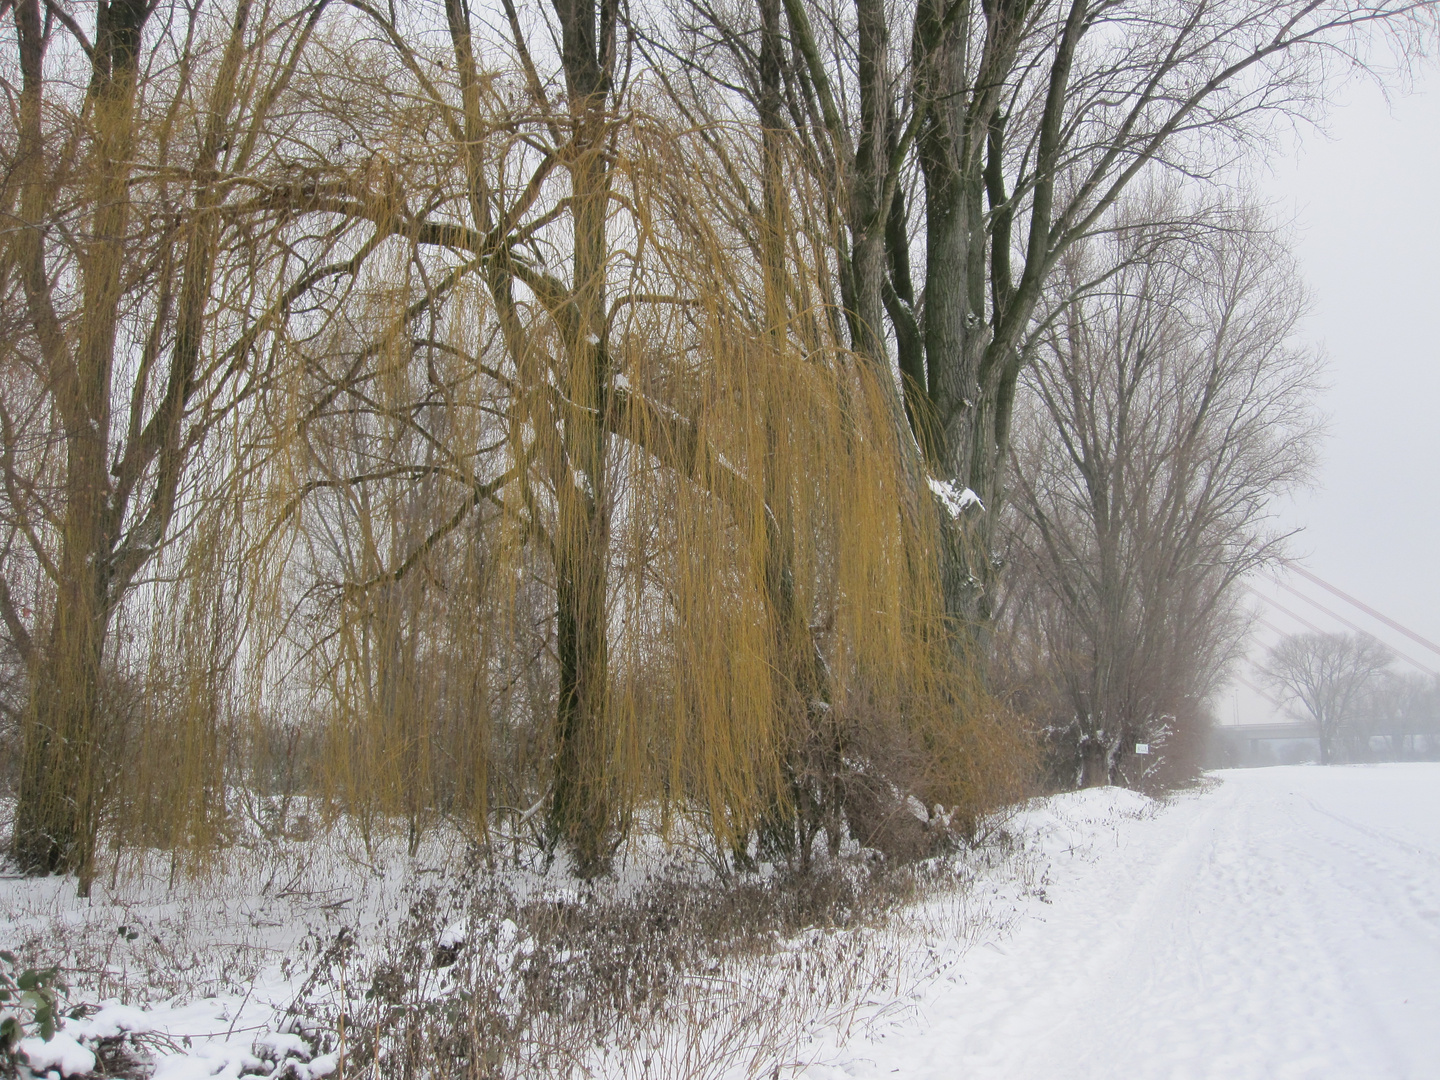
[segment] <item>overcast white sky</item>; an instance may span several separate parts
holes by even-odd
[[[1256,182],[1274,201],[1278,215],[1295,220],[1299,256],[1314,302],[1304,331],[1329,357],[1331,386],[1322,403],[1331,420],[1317,487],[1281,507],[1285,522],[1304,527],[1293,548],[1310,571],[1440,645],[1440,360],[1440,75],[1433,66],[1413,93],[1386,101],[1373,84],[1357,81],[1346,89],[1323,134],[1304,133],[1289,155],[1278,156]],[[1294,574],[1286,582],[1432,669],[1440,672],[1440,657],[1361,614]],[[1263,722],[1277,717],[1272,704],[1239,683],[1216,704],[1220,722]],[[1323,630],[1345,630],[1340,623],[1280,587],[1255,586]],[[1281,631],[1309,629],[1271,607],[1264,617]],[[1261,627],[1250,653],[1257,660],[1278,635]]]

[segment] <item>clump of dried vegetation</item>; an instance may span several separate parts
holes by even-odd
[[[306,1002],[302,1021],[332,1033],[331,1049],[340,1050],[338,1015],[345,1013],[343,1053],[354,1068],[382,1065],[388,1075],[526,1076],[598,1073],[615,1076],[764,1076],[793,1063],[812,1031],[838,1022],[867,998],[895,996],[924,974],[899,938],[876,935],[895,902],[915,898],[915,880],[847,874],[839,868],[796,879],[708,883],[655,879],[624,898],[593,890],[524,901],[493,887],[465,890],[458,900],[432,887],[417,893],[395,935],[400,950],[384,960],[353,964],[344,938],[322,954],[321,975],[331,985],[364,986],[364,994]]]
[[[173,885],[167,858],[129,856],[113,879],[99,879],[88,903],[37,897],[29,910],[10,911],[20,964],[61,968],[70,983],[63,1009],[114,998],[143,1007],[218,998],[244,1044],[257,1039],[245,1075],[278,1076],[321,1056],[346,1075],[767,1077],[804,1063],[807,1044],[903,1012],[913,991],[955,959],[925,948],[939,936],[954,943],[994,926],[993,914],[971,904],[964,887],[979,866],[1018,856],[1001,839],[926,860],[901,862],[851,844],[834,859],[820,848],[807,869],[767,864],[746,872],[660,844],[630,845],[613,876],[586,880],[567,873],[533,846],[486,850],[452,834],[442,843],[433,834],[412,858],[402,822],[368,841],[344,822],[301,839],[251,829],[199,879]],[[144,1076],[158,1055],[182,1052],[180,1032],[142,1031],[91,1038],[105,1076]]]

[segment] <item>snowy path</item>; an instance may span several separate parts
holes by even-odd
[[[965,955],[953,976],[924,990],[920,1021],[878,1029],[805,1071],[808,1080],[887,1075],[954,1080],[1072,1080],[1076,1078],[1440,1078],[1440,764],[1357,768],[1285,768],[1227,772],[1204,794],[1183,796],[1154,816],[1116,815],[1124,793],[1089,792],[1052,799],[1031,826],[1039,830],[1051,863],[1044,904],[1034,900],[1008,938]]]

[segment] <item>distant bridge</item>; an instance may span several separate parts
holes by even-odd
[[[1314,721],[1287,721],[1259,724],[1231,725],[1218,725],[1212,730],[1227,738],[1246,741],[1253,745],[1260,741],[1304,739],[1319,739],[1318,727]]]
[[[1227,767],[1253,765],[1290,764],[1318,760],[1320,751],[1317,725],[1312,721],[1280,721],[1260,724],[1215,725],[1211,730],[1207,759],[1210,767]],[[1440,725],[1432,722],[1422,730],[1397,730],[1378,726],[1362,734],[1339,733],[1337,737],[1341,745],[1333,747],[1343,760],[1360,761],[1435,759],[1440,755]]]
[[[1294,763],[1319,759],[1318,726],[1312,721],[1284,721],[1260,724],[1217,725],[1212,728],[1209,761],[1212,767],[1224,767]]]

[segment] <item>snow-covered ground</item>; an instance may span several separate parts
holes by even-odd
[[[882,976],[854,982],[863,996],[814,1017],[786,1040],[795,1072],[809,1080],[880,1076],[1068,1080],[1075,1078],[1415,1078],[1440,1076],[1440,764],[1340,768],[1296,767],[1217,773],[1203,788],[1160,803],[1124,790],[1102,789],[1036,800],[1004,824],[1013,841],[966,854],[953,865],[966,887],[932,892],[928,901],[865,940]],[[161,880],[86,904],[60,881],[0,881],[0,949],[34,936],[69,940],[107,966],[109,983],[127,997],[69,1025],[52,1046],[28,1045],[37,1063],[74,1075],[105,1035],[128,1030],[160,1080],[270,1075],[312,1080],[338,1070],[333,1043],[296,1024],[293,1004],[313,988],[318,951],[342,923],[377,938],[404,907],[398,883],[357,861],[317,864],[290,881],[294,856],[279,854],[284,876],[261,866],[198,891]],[[673,1067],[635,1069],[634,1075],[738,1078],[757,1074],[754,1056],[737,1044],[695,1066],[696,1031],[676,1028]],[[802,997],[803,986],[785,990],[786,969],[762,960],[724,980],[738,996],[709,1016],[745,1012],[749,998]],[[803,933],[779,955],[844,955],[844,936]],[[628,1075],[613,1057],[583,1067],[584,1075]],[[437,872],[399,858],[413,878]]]
[[[1203,793],[1181,795],[1153,814],[1138,797],[1111,790],[1083,792],[1047,800],[1026,813],[1023,823],[1050,857],[1043,899],[1030,900],[1009,934],[971,951],[948,974],[923,990],[917,1019],[881,1027],[826,1054],[804,1074],[811,1080],[887,1076],[1021,1080],[1243,1078],[1440,1078],[1440,764],[1401,764],[1342,768],[1291,767],[1217,773]]]

